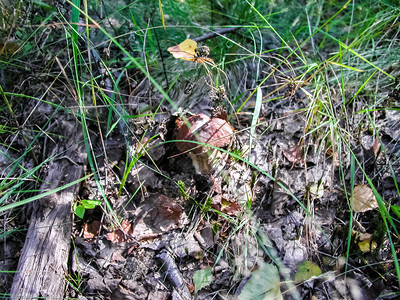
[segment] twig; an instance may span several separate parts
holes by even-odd
[[[240,27],[232,27],[230,28],[223,28],[219,30],[215,31],[212,32],[196,38],[193,38],[194,41],[199,42],[219,36],[227,33],[231,33],[236,31],[240,29]]]
[[[191,295],[182,275],[179,270],[173,258],[169,252],[165,250],[161,252],[157,257],[161,259],[166,270],[167,275],[171,283],[175,288],[175,290],[179,295],[181,299],[185,300],[189,300],[191,299]]]

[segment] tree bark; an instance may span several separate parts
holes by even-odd
[[[74,201],[74,197],[78,189],[78,185],[74,185],[61,191],[43,198],[34,204],[35,208],[31,218],[27,235],[11,290],[11,299],[30,299],[38,297],[49,297],[53,299],[63,299],[66,285],[66,277],[68,273],[67,263],[69,256],[72,226],[71,207]],[[67,120],[61,116],[57,121],[58,133],[63,136],[58,138],[50,155],[56,157],[49,162],[47,175],[41,186],[42,192],[57,188],[81,178],[87,159],[83,143],[82,132],[76,120]]]

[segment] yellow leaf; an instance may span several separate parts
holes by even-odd
[[[369,252],[370,250],[374,250],[377,246],[377,244],[374,240],[371,244],[371,239],[369,238],[358,243],[358,245],[361,251],[365,253],[365,252]]]
[[[187,39],[184,41],[176,46],[170,47],[166,50],[169,52],[176,58],[186,60],[202,63],[208,62],[212,64],[214,63],[213,60],[207,57],[208,53],[204,55],[198,54],[203,52],[201,50],[205,49],[209,50],[207,46],[200,47],[200,52],[199,50],[198,52],[197,46],[197,42],[193,40],[189,39]]]
[[[371,250],[373,250],[377,247],[377,243],[374,241],[371,242],[372,234],[367,233],[363,233],[355,230],[352,230],[352,234],[355,240],[356,243],[357,241],[358,246],[363,253],[368,252]]]
[[[186,40],[176,46],[170,47],[166,50],[169,52],[176,58],[184,59],[185,60],[189,60],[193,61],[195,58],[196,51],[197,47],[197,42],[190,39],[186,39]]]

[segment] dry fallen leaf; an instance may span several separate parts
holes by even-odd
[[[213,60],[205,56],[208,56],[206,55],[199,55],[200,52],[197,46],[197,42],[193,40],[189,39],[187,39],[184,41],[176,46],[170,47],[166,50],[169,52],[176,58],[186,60],[202,63],[204,63],[207,61],[213,63]]]
[[[100,222],[98,221],[94,221],[91,223],[85,223],[84,227],[83,228],[83,235],[82,233],[83,238],[87,238],[88,239],[93,238],[98,235],[100,227]]]
[[[124,220],[121,222],[121,227],[123,231],[119,230],[121,229],[116,229],[116,230],[107,234],[107,239],[113,243],[119,243],[127,241],[129,238],[126,237],[126,234],[131,235],[132,235],[132,230],[130,221]]]
[[[7,56],[11,56],[15,54],[19,49],[20,48],[18,44],[17,43],[8,41],[9,42],[0,42],[0,56],[2,55]]]
[[[182,228],[187,222],[187,218],[182,207],[173,199],[161,194],[156,193],[151,195],[136,209],[134,223],[134,227],[132,230],[132,235],[136,240],[150,239],[158,237],[164,233],[175,229]]]
[[[224,196],[220,195],[217,195],[212,198],[212,206],[217,210],[232,216],[236,216],[240,214],[242,210],[242,208],[237,202],[228,200]]]
[[[194,41],[190,39],[186,39],[185,41],[176,46],[170,47],[166,50],[169,52],[176,58],[193,61],[194,60],[195,52],[197,48],[197,42]]]
[[[291,162],[294,164],[303,162],[303,156],[301,148],[297,145],[295,145],[283,151],[283,155]]]
[[[380,147],[379,138],[375,138],[375,141],[373,146],[373,150],[375,157],[377,157],[379,153],[380,149]]]
[[[353,210],[358,213],[360,212],[364,212],[378,207],[378,204],[374,194],[372,190],[369,186],[365,185],[357,185],[354,189],[351,203],[352,203]]]
[[[360,249],[363,253],[368,252],[372,251],[370,250],[375,250],[377,246],[377,243],[374,241],[373,240],[371,244],[371,239],[366,239],[364,240],[359,242],[358,245]]]

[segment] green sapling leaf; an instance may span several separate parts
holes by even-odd
[[[265,263],[265,264],[260,265],[259,269],[255,270],[252,274],[251,277],[245,285],[241,293],[238,298],[238,300],[245,300],[249,299],[256,300],[282,300],[283,298],[280,288],[280,279],[278,269],[274,265]]]
[[[81,205],[79,205],[74,208],[74,212],[79,218],[83,219],[85,212],[86,208]]]
[[[101,201],[97,200],[83,200],[82,199],[81,204],[85,209],[93,209],[97,206],[101,204]]]
[[[298,265],[297,271],[295,275],[295,282],[300,282],[305,281],[309,279],[314,276],[318,276],[322,274],[321,270],[318,265],[317,265],[310,261],[304,261]]]
[[[213,278],[212,275],[211,271],[211,267],[206,267],[205,269],[196,271],[193,276],[193,280],[195,287],[195,293],[196,293],[203,288],[211,284]]]

